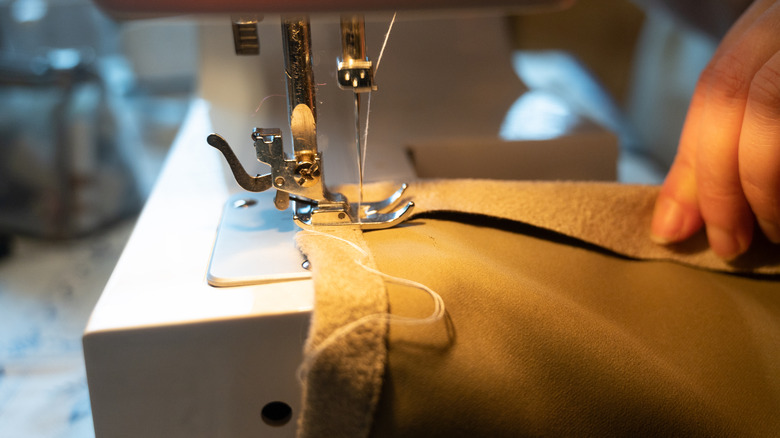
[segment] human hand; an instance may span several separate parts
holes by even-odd
[[[756,0],[727,33],[697,84],[685,122],[676,157],[656,202],[651,229],[653,240],[665,244],[685,240],[705,225],[710,247],[720,257],[729,261],[745,252],[752,241],[755,223],[770,241],[780,244],[780,0]]]

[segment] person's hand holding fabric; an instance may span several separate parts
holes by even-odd
[[[756,0],[726,34],[713,58],[703,72],[696,87],[681,136],[677,155],[656,203],[651,231],[654,239],[661,243],[672,243],[687,239],[704,225],[711,248],[719,257],[733,259],[746,251],[752,242],[755,223],[770,241],[780,244],[780,0]]]

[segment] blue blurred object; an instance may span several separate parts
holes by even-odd
[[[123,110],[121,99],[117,99],[116,76],[122,76],[122,67],[115,62],[119,46],[115,25],[99,13],[89,2],[76,0],[53,2],[38,0],[15,0],[0,7],[0,104],[4,109],[0,115],[0,226],[0,234],[22,234],[60,238],[82,235],[139,211],[141,197],[135,174],[132,151],[117,115]]]

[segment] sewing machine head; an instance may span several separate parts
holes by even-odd
[[[377,202],[363,203],[359,193],[357,202],[350,202],[343,194],[330,191],[323,180],[325,172],[322,165],[322,155],[317,146],[317,114],[315,84],[312,64],[311,33],[309,19],[305,16],[282,16],[282,27],[289,122],[294,152],[291,156],[284,151],[281,130],[277,128],[255,128],[252,134],[257,159],[271,166],[271,173],[253,177],[248,175],[226,141],[216,133],[208,136],[208,143],[219,150],[225,156],[239,185],[249,191],[263,191],[273,188],[277,190],[275,204],[278,209],[284,210],[292,205],[294,221],[303,227],[358,224],[361,228],[370,229],[391,227],[401,222],[411,214],[413,206],[411,200],[398,207],[405,185],[390,197]],[[345,15],[340,19],[341,29],[342,56],[337,63],[339,87],[353,92],[355,101],[355,144],[361,157],[361,124],[360,117],[361,94],[375,91],[373,65],[366,55],[365,44],[365,27],[363,17],[358,15]],[[233,20],[235,49],[238,54],[258,52],[256,21],[243,19]],[[357,190],[362,194],[362,161],[359,157],[361,187]]]
[[[206,141],[223,154],[238,184],[247,191],[258,192],[276,189],[275,206],[282,211],[292,206],[294,221],[302,227],[345,225],[356,225],[364,229],[388,228],[402,222],[411,215],[414,205],[411,201],[403,201],[404,183],[388,198],[377,201],[363,202],[362,193],[364,158],[364,127],[367,123],[367,112],[361,107],[367,95],[378,89],[374,79],[374,64],[366,52],[364,17],[359,14],[346,14],[340,16],[341,57],[332,61],[339,87],[354,96],[354,140],[335,147],[356,148],[359,184],[356,199],[348,199],[343,194],[330,190],[326,184],[322,153],[318,145],[317,84],[314,77],[311,29],[308,13],[360,10],[368,11],[403,9],[474,8],[510,8],[523,10],[564,6],[573,0],[490,0],[473,5],[466,1],[415,0],[395,1],[386,0],[318,2],[314,1],[282,2],[270,0],[246,0],[181,2],[177,0],[150,1],[101,0],[102,5],[112,11],[156,13],[181,12],[225,12],[255,10],[259,13],[280,13],[284,62],[284,76],[287,86],[288,119],[293,154],[285,152],[280,126],[255,127],[251,134],[257,159],[271,167],[270,173],[254,176],[249,175],[226,140],[218,134],[211,134]],[[263,20],[261,15],[245,14],[231,16],[235,52],[239,55],[259,54],[261,48],[256,25]]]

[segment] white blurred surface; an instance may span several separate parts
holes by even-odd
[[[20,238],[16,240],[13,256],[0,260],[0,438],[40,437],[83,438],[94,436],[81,345],[81,338],[86,321],[106,282],[132,229],[134,221],[129,220],[105,232],[74,241],[51,242]]]

